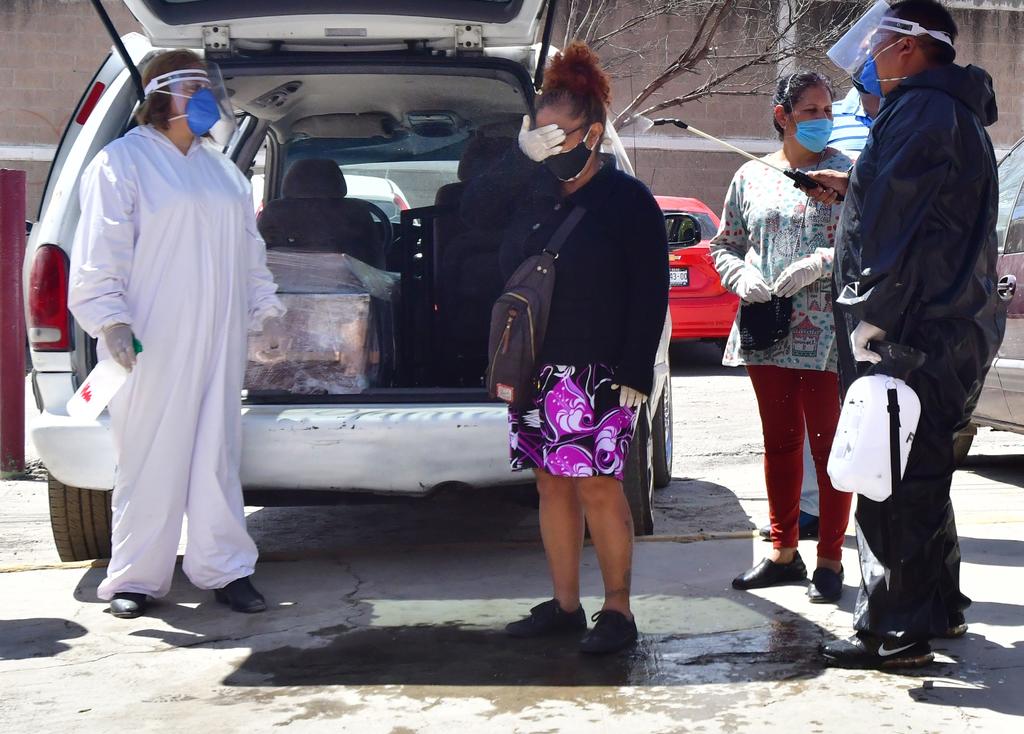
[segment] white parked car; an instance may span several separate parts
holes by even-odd
[[[68,255],[79,215],[78,182],[83,169],[101,148],[128,130],[141,93],[134,72],[157,48],[192,47],[219,64],[238,115],[238,131],[224,150],[243,171],[252,172],[258,152],[264,151],[264,202],[280,197],[282,173],[290,161],[310,157],[332,158],[346,174],[352,194],[376,200],[394,223],[388,268],[402,272],[402,302],[398,368],[391,383],[351,395],[241,395],[245,443],[241,471],[244,488],[292,494],[296,502],[309,491],[426,495],[443,485],[496,486],[530,479],[508,469],[506,406],[490,400],[481,385],[443,378],[446,355],[431,339],[440,318],[437,292],[447,287],[433,267],[445,254],[444,241],[435,241],[436,222],[452,210],[435,205],[434,194],[456,180],[460,157],[470,134],[481,131],[513,141],[521,119],[534,100],[536,58],[547,58],[542,32],[551,21],[547,0],[442,0],[432,3],[386,0],[268,2],[263,0],[213,0],[198,2],[125,0],[146,33],[126,35],[102,63],[73,113],[52,165],[38,222],[32,230],[25,266],[28,326],[32,351],[32,383],[41,415],[30,430],[49,475],[52,522],[58,550],[65,561],[95,558],[109,554],[110,491],[114,482],[114,453],[105,413],[96,423],[70,419],[64,406],[95,363],[95,345],[67,311]],[[653,446],[672,446],[665,440],[668,366],[666,330],[656,366],[656,388],[640,426],[626,485],[638,532],[652,532],[651,497],[655,464],[666,477],[667,450],[655,457]],[[633,170],[612,129],[605,149],[628,172]],[[479,353],[485,357],[487,334],[480,334]]]

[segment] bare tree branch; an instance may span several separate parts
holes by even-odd
[[[851,0],[841,3],[827,3],[816,0],[569,0],[565,16],[565,40],[582,39],[600,52],[612,76],[630,75],[643,81],[643,86],[616,116],[615,125],[624,126],[639,116],[651,114],[717,95],[744,96],[763,94],[774,82],[780,68],[790,63],[811,63],[823,61],[825,52],[873,0]],[[675,90],[683,79],[698,79],[691,89],[681,93]],[[689,39],[680,45],[674,40],[685,31]],[[656,54],[665,58],[662,63],[655,62]],[[661,25],[668,25],[667,30],[653,31]],[[683,50],[672,53],[673,46]]]

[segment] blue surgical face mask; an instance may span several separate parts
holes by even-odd
[[[897,40],[877,53],[868,57],[862,68],[857,80],[867,93],[880,97],[884,96],[881,86],[881,81],[901,81],[907,77],[899,77],[882,80],[879,78],[875,59],[883,53],[901,41]]]
[[[833,121],[828,118],[820,118],[816,119],[798,122],[795,138],[801,145],[810,151],[818,153],[826,148],[833,131]]]
[[[186,106],[186,116],[189,128],[194,135],[203,137],[219,121],[221,114],[216,98],[210,89],[203,88],[196,91],[189,100]]]
[[[203,87],[188,97],[184,95],[172,92],[163,92],[170,95],[187,99],[185,114],[171,117],[171,121],[182,118],[187,118],[188,127],[193,134],[200,137],[209,132],[220,119],[221,111],[214,94],[210,89]]]

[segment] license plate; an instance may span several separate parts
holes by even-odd
[[[670,287],[688,287],[690,283],[689,278],[689,268],[677,268],[675,269],[670,269]]]

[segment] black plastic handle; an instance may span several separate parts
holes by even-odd
[[[795,182],[798,186],[807,189],[823,188],[820,184],[805,173],[797,170],[790,169],[783,172],[785,175]],[[840,202],[844,201],[844,197],[837,194],[837,201]]]

